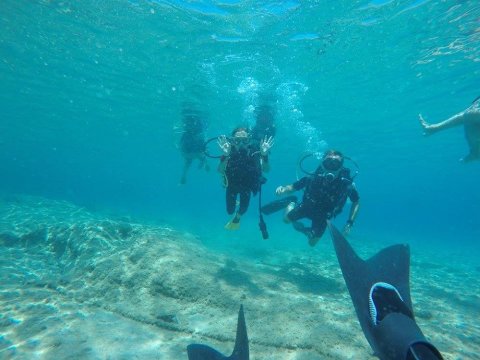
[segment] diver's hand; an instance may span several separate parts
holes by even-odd
[[[276,192],[275,190],[276,194],[276,195],[281,196],[279,195],[284,195],[284,194],[289,192],[289,190],[288,186],[279,186],[278,188],[277,186]]]
[[[218,137],[217,142],[218,144],[225,156],[228,156],[230,153],[231,149],[231,145],[227,139],[225,135],[222,135]]]
[[[271,135],[270,137],[266,136],[265,136],[260,145],[260,152],[262,156],[266,156],[271,148],[273,147],[274,143],[274,139]]]

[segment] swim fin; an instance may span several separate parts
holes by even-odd
[[[364,260],[359,257],[345,238],[332,224],[328,222],[339,264],[354,306],[356,313],[365,336],[377,356],[382,360],[443,360],[442,355],[432,344],[428,342],[415,321],[410,293],[409,277],[410,255],[409,247],[405,245],[394,245],[382,250],[368,260]]]
[[[240,219],[236,214],[233,219],[228,222],[224,227],[228,230],[238,230],[240,227]]]
[[[282,210],[286,208],[289,204],[289,203],[294,202],[296,203],[298,200],[296,196],[295,195],[291,195],[271,202],[261,207],[261,212],[266,215],[270,215],[271,214]]]
[[[248,338],[244,314],[243,305],[241,305],[238,316],[236,339],[234,349],[232,353],[229,357],[225,356],[216,350],[208,346],[199,344],[191,344],[187,346],[188,359],[191,360],[249,360],[249,347]]]

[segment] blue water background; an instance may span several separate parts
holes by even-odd
[[[186,185],[178,186],[183,161],[178,150],[182,105],[189,102],[206,114],[208,137],[231,132],[237,124],[254,124],[253,109],[266,98],[276,106],[277,138],[271,156],[271,169],[264,190],[264,201],[272,200],[275,187],[297,179],[297,159],[306,151],[321,151],[333,146],[358,162],[360,169],[356,181],[361,197],[361,210],[351,238],[357,241],[407,242],[419,245],[426,244],[445,249],[465,249],[465,255],[478,256],[480,233],[480,162],[464,165],[457,161],[468,152],[461,127],[425,139],[417,120],[418,112],[434,123],[466,108],[480,92],[480,7],[477,1],[225,1],[20,1],[4,0],[0,6],[0,193],[6,195],[24,193],[72,201],[87,208],[164,224],[198,234],[209,246],[266,248],[297,246],[309,250],[304,238],[282,223],[280,214],[267,217],[271,240],[262,242],[257,224],[257,197],[253,200],[239,232],[229,233],[222,228],[228,219],[216,160],[210,161],[210,174],[192,167]],[[335,223],[343,225],[345,213]]]

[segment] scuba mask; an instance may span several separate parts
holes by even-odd
[[[319,155],[317,158],[318,153],[308,153],[299,160],[297,165],[299,169],[305,174],[311,176],[315,176],[322,177],[327,184],[339,177],[344,178],[344,176],[350,179],[350,170],[343,166],[345,160],[351,161],[355,166],[358,170],[358,165],[354,160],[349,157],[345,156],[339,152],[334,150],[330,150],[325,152],[321,158],[321,164],[317,166],[316,171],[310,172],[305,169],[303,164],[305,160],[316,155],[317,159],[321,157]],[[353,177],[354,177],[359,173],[356,171]]]
[[[340,170],[343,164],[343,158],[339,156],[335,155],[336,156],[328,156],[323,159],[322,164],[322,165],[325,170],[334,172]]]
[[[243,130],[241,130],[236,132],[231,140],[232,145],[233,145],[238,148],[247,148],[250,143],[250,138],[247,132]]]
[[[247,147],[249,144],[249,138],[247,137],[234,137],[232,140],[233,145],[237,146],[238,147]]]
[[[343,167],[343,157],[337,155],[329,156],[325,157],[322,162],[321,170],[323,170],[318,172],[325,178],[325,180],[329,183],[335,180],[339,174]]]

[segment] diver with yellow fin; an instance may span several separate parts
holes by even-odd
[[[238,127],[232,133],[232,137],[228,139],[225,135],[219,136],[217,142],[223,154],[220,159],[218,170],[223,176],[224,184],[226,191],[226,205],[227,213],[235,216],[224,227],[229,230],[235,230],[239,228],[241,216],[247,211],[252,193],[256,195],[265,179],[261,175],[269,170],[268,156],[270,150],[274,143],[273,137],[265,137],[260,143],[252,142],[248,129],[243,127]],[[237,207],[237,198],[239,197],[238,210]]]

